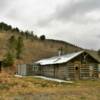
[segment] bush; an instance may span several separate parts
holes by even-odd
[[[1,90],[4,89],[9,89],[9,85],[7,84],[0,84],[0,88]]]
[[[45,38],[46,40],[45,35],[41,35],[40,38],[40,40],[45,40]]]

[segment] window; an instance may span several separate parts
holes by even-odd
[[[100,63],[98,66],[98,70],[100,73]]]
[[[33,65],[33,69],[31,70],[35,71],[38,71],[39,67],[37,65]]]

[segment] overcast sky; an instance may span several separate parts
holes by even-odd
[[[36,33],[34,34],[40,35],[44,34],[49,38],[57,39],[67,41],[81,47],[93,49],[100,49],[100,0],[0,0],[0,22],[3,21],[7,23],[8,24],[10,24],[15,27],[15,26],[21,28],[19,29],[28,30],[32,30]]]

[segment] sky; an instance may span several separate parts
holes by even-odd
[[[19,29],[26,30],[32,30],[36,34],[39,36],[44,34],[48,38],[52,39],[56,39],[66,41],[81,47],[89,49],[93,49],[97,50],[100,49],[100,0],[0,0],[0,22],[4,22],[13,26],[14,27],[18,27]]]

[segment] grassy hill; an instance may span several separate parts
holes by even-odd
[[[26,63],[31,63],[29,62],[34,61],[39,60],[39,59],[53,56],[58,55],[58,50],[59,48],[63,48],[63,52],[66,53],[70,52],[77,51],[81,50],[81,48],[73,45],[72,44],[61,41],[49,39],[47,39],[43,41],[39,39],[35,39],[27,38],[27,40],[24,36],[23,41],[24,41],[24,45],[23,52],[21,56],[22,56],[22,61]],[[9,39],[13,34],[16,38],[17,37],[21,35],[19,33],[7,32],[0,32],[0,55],[1,57],[5,55],[7,51],[7,44]]]
[[[25,45],[25,49],[23,55],[24,61],[26,57],[26,61],[27,59],[27,57],[30,57],[28,59],[31,59],[29,60],[33,59],[33,61],[35,61],[42,58],[45,58],[53,56],[58,55],[58,50],[59,48],[63,48],[63,52],[66,53],[76,51],[80,51],[78,50],[82,49],[68,43],[63,42],[59,41],[49,40],[42,41],[40,40],[36,40],[32,42],[30,40],[26,40],[24,41]]]
[[[35,32],[30,31],[32,32],[28,31],[22,31],[17,28],[12,28],[12,26],[10,25],[8,25],[4,23],[0,23],[0,58],[4,57],[7,51],[7,46],[8,40],[9,40],[11,36],[15,36],[16,38],[20,36],[24,37],[23,38],[24,46],[23,51],[21,55],[21,59],[22,57],[21,62],[24,63],[31,63],[32,61],[36,61],[40,59],[49,57],[53,56],[58,55],[58,51],[61,47],[63,49],[63,53],[75,52],[80,50],[84,50],[83,49],[72,44],[67,42],[56,40],[48,39],[42,40],[33,33]],[[91,53],[95,55],[97,58],[97,52],[96,52],[92,50]]]

